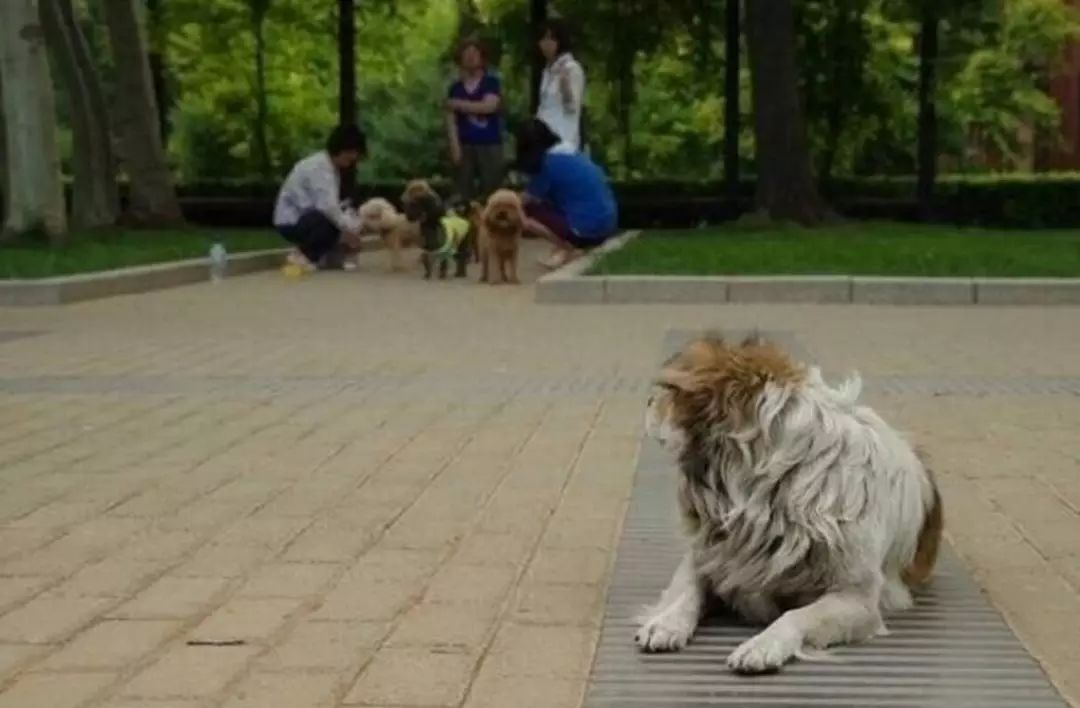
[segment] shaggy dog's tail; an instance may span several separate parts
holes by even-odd
[[[903,571],[903,581],[910,587],[916,586],[926,582],[932,573],[939,552],[944,522],[943,506],[940,493],[931,475],[930,480],[933,494],[932,501],[928,509],[918,536],[916,551],[912,563]]]

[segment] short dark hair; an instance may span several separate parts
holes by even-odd
[[[557,17],[553,17],[546,20],[540,27],[540,33],[537,39],[538,41],[549,35],[554,39],[557,45],[557,55],[561,55],[572,51],[572,39],[570,29],[567,23],[563,18]]]
[[[484,63],[488,61],[488,53],[482,41],[478,38],[474,36],[470,36],[461,40],[455,49],[454,58],[456,64],[460,65],[464,54],[470,48],[476,49],[479,53]]]
[[[349,151],[355,151],[362,156],[366,155],[367,149],[366,135],[360,128],[354,125],[338,125],[331,132],[326,143],[326,150],[331,155],[337,155]]]
[[[537,174],[541,168],[544,156],[551,148],[560,143],[560,139],[545,122],[537,118],[531,118],[519,127],[516,134],[516,152],[515,167],[520,171],[530,175]]]

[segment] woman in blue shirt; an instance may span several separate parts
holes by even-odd
[[[551,268],[561,267],[585,250],[596,248],[616,232],[617,206],[613,193],[603,172],[588,156],[561,141],[542,120],[532,119],[521,126],[517,133],[516,167],[529,177],[525,192],[526,231],[552,242],[556,250],[541,264]]]

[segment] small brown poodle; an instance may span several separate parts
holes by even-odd
[[[481,282],[493,282],[492,266],[497,264],[500,280],[504,283],[519,283],[517,268],[519,245],[522,235],[525,219],[521,198],[516,192],[506,189],[500,189],[492,194],[483,210],[479,220],[479,245],[482,273]]]

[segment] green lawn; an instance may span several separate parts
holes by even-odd
[[[199,229],[138,231],[116,230],[71,235],[69,245],[59,249],[52,249],[42,243],[26,241],[0,245],[0,279],[37,278],[97,271],[180,260],[206,256],[213,241],[220,239],[230,254],[234,253],[282,247],[286,245],[280,236],[268,230]]]
[[[969,229],[939,225],[919,225],[879,222],[852,222],[820,228],[729,226],[695,230],[648,232],[595,264],[589,274],[627,274],[686,275],[840,274],[905,276],[1080,277],[1080,230],[1030,231]]]

